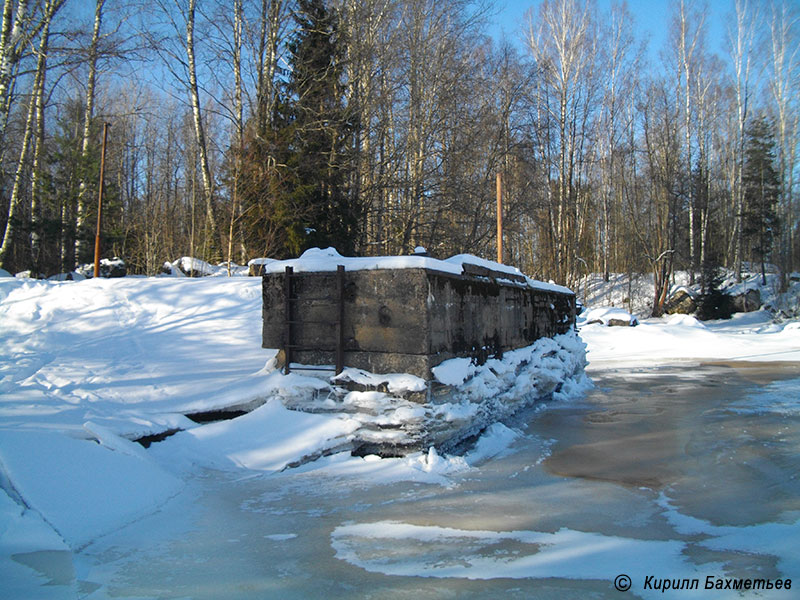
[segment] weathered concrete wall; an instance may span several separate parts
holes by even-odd
[[[343,334],[346,366],[361,368],[377,373],[408,372],[430,379],[430,369],[444,360],[458,356],[472,356],[480,361],[504,351],[529,345],[539,338],[566,332],[575,323],[575,295],[529,288],[524,284],[478,276],[454,275],[424,268],[350,271],[345,273]],[[335,305],[337,289],[335,273],[297,273],[293,279],[295,319],[302,322],[293,326],[293,337],[296,344],[323,350],[296,351],[292,361],[307,364],[333,364],[338,310]],[[263,275],[263,347],[283,348],[285,327],[284,273]]]

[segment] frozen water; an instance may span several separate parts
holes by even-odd
[[[491,429],[465,457],[443,457],[434,452],[404,459],[354,458],[342,453],[277,475],[233,470],[201,470],[187,480],[185,488],[156,512],[99,539],[80,551],[71,551],[42,533],[40,553],[15,552],[2,570],[16,581],[25,570],[37,572],[48,593],[58,590],[89,598],[190,598],[515,597],[559,598],[616,597],[612,581],[623,572],[632,578],[632,597],[662,597],[661,591],[644,589],[645,577],[699,579],[701,590],[680,595],[702,597],[704,577],[793,577],[800,567],[794,542],[800,537],[800,483],[796,477],[796,450],[800,441],[797,413],[771,410],[784,392],[800,386],[798,369],[764,369],[771,383],[754,383],[750,374],[728,367],[705,367],[687,382],[680,369],[641,370],[632,378],[625,372],[596,373],[596,387],[578,402],[547,402]],[[7,500],[0,510],[15,510]]]

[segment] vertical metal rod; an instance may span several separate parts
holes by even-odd
[[[338,311],[337,332],[336,357],[336,375],[340,374],[343,370],[344,366],[344,332],[343,328],[344,314],[344,293],[345,267],[342,265],[337,265],[337,272]]]
[[[503,264],[503,208],[502,185],[502,173],[498,172],[496,178],[496,185],[497,207],[496,211],[497,219],[497,262]]]
[[[103,127],[103,137],[101,157],[100,176],[99,186],[97,224],[96,233],[94,259],[94,278],[99,277],[100,255],[100,242],[102,215],[102,205],[104,186],[104,170],[106,150],[107,136],[109,124],[106,122]]]
[[[284,370],[285,374],[290,374],[290,365],[292,358],[292,340],[291,336],[292,332],[291,325],[292,316],[291,311],[291,280],[293,272],[293,268],[289,266],[285,267],[284,288],[285,310],[284,345],[284,353],[285,363]]]

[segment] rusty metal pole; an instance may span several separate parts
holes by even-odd
[[[497,219],[497,262],[503,264],[503,208],[502,185],[502,173],[498,172],[496,178],[496,185],[497,207],[496,211]]]
[[[94,278],[99,277],[100,255],[100,241],[102,210],[102,205],[104,185],[104,169],[106,150],[107,136],[109,124],[106,122],[103,127],[103,137],[101,157],[100,176],[99,186],[98,205],[97,223],[96,232],[94,260]]]

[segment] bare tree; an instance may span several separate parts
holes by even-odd
[[[692,103],[695,97],[692,87],[696,79],[694,75],[699,54],[703,51],[704,24],[706,16],[705,7],[692,11],[685,0],[679,0],[673,22],[673,42],[677,55],[677,80],[682,97],[683,112],[684,168],[685,194],[688,213],[688,240],[690,280],[693,285],[697,268],[695,235],[696,225],[696,208],[691,175],[694,167],[693,142],[693,117],[696,110]]]
[[[43,21],[36,22],[33,17],[39,2],[31,2],[31,0],[4,0],[0,38],[0,146],[4,145],[5,133],[11,106],[12,93],[15,76],[15,72],[24,53],[43,25]]]
[[[601,200],[602,204],[600,236],[601,238],[602,269],[604,281],[609,281],[610,258],[612,245],[612,204],[615,198],[619,204],[619,189],[617,171],[618,163],[626,158],[621,155],[625,132],[628,128],[624,122],[626,116],[631,112],[625,109],[633,99],[633,94],[640,57],[636,51],[632,28],[632,18],[625,4],[613,4],[609,16],[610,22],[603,32],[603,41],[605,61],[604,79],[606,83],[600,119],[598,136],[601,166]]]
[[[579,223],[577,180],[580,174],[578,162],[585,141],[587,112],[591,106],[590,96],[595,92],[591,75],[594,71],[594,56],[596,37],[593,5],[583,0],[546,0],[540,6],[538,14],[529,13],[529,29],[527,44],[546,87],[542,91],[549,96],[541,99],[543,106],[542,116],[553,122],[548,137],[556,146],[552,168],[556,176],[557,193],[552,213],[551,235],[554,241],[555,267],[558,278],[567,282],[575,275],[575,249],[578,243]]]
[[[86,166],[88,159],[91,140],[91,127],[94,116],[95,95],[99,47],[105,0],[96,0],[92,36],[87,53],[88,75],[87,81],[84,113],[83,132],[81,147],[81,177],[78,194],[76,218],[77,222],[76,229],[77,233],[75,241],[75,256],[78,261],[89,260],[85,254],[88,247],[88,243],[84,233],[87,209],[87,193],[88,183],[86,179],[87,173]]]
[[[800,102],[798,102],[798,79],[800,75],[800,12],[796,6],[784,1],[772,4],[769,24],[771,48],[770,73],[770,88],[775,106],[778,149],[778,171],[780,179],[780,197],[782,216],[784,222],[782,248],[784,270],[789,273],[795,269],[795,213],[793,189],[794,178],[793,174],[797,164],[797,140],[800,133]]]
[[[735,215],[734,234],[731,239],[732,247],[727,254],[733,254],[733,264],[737,277],[741,278],[743,254],[743,228],[744,196],[743,175],[745,134],[753,86],[751,69],[754,63],[754,43],[758,13],[748,0],[735,0],[734,21],[728,32],[731,59],[733,68],[737,115],[737,130],[735,172],[734,186],[731,190]]]

